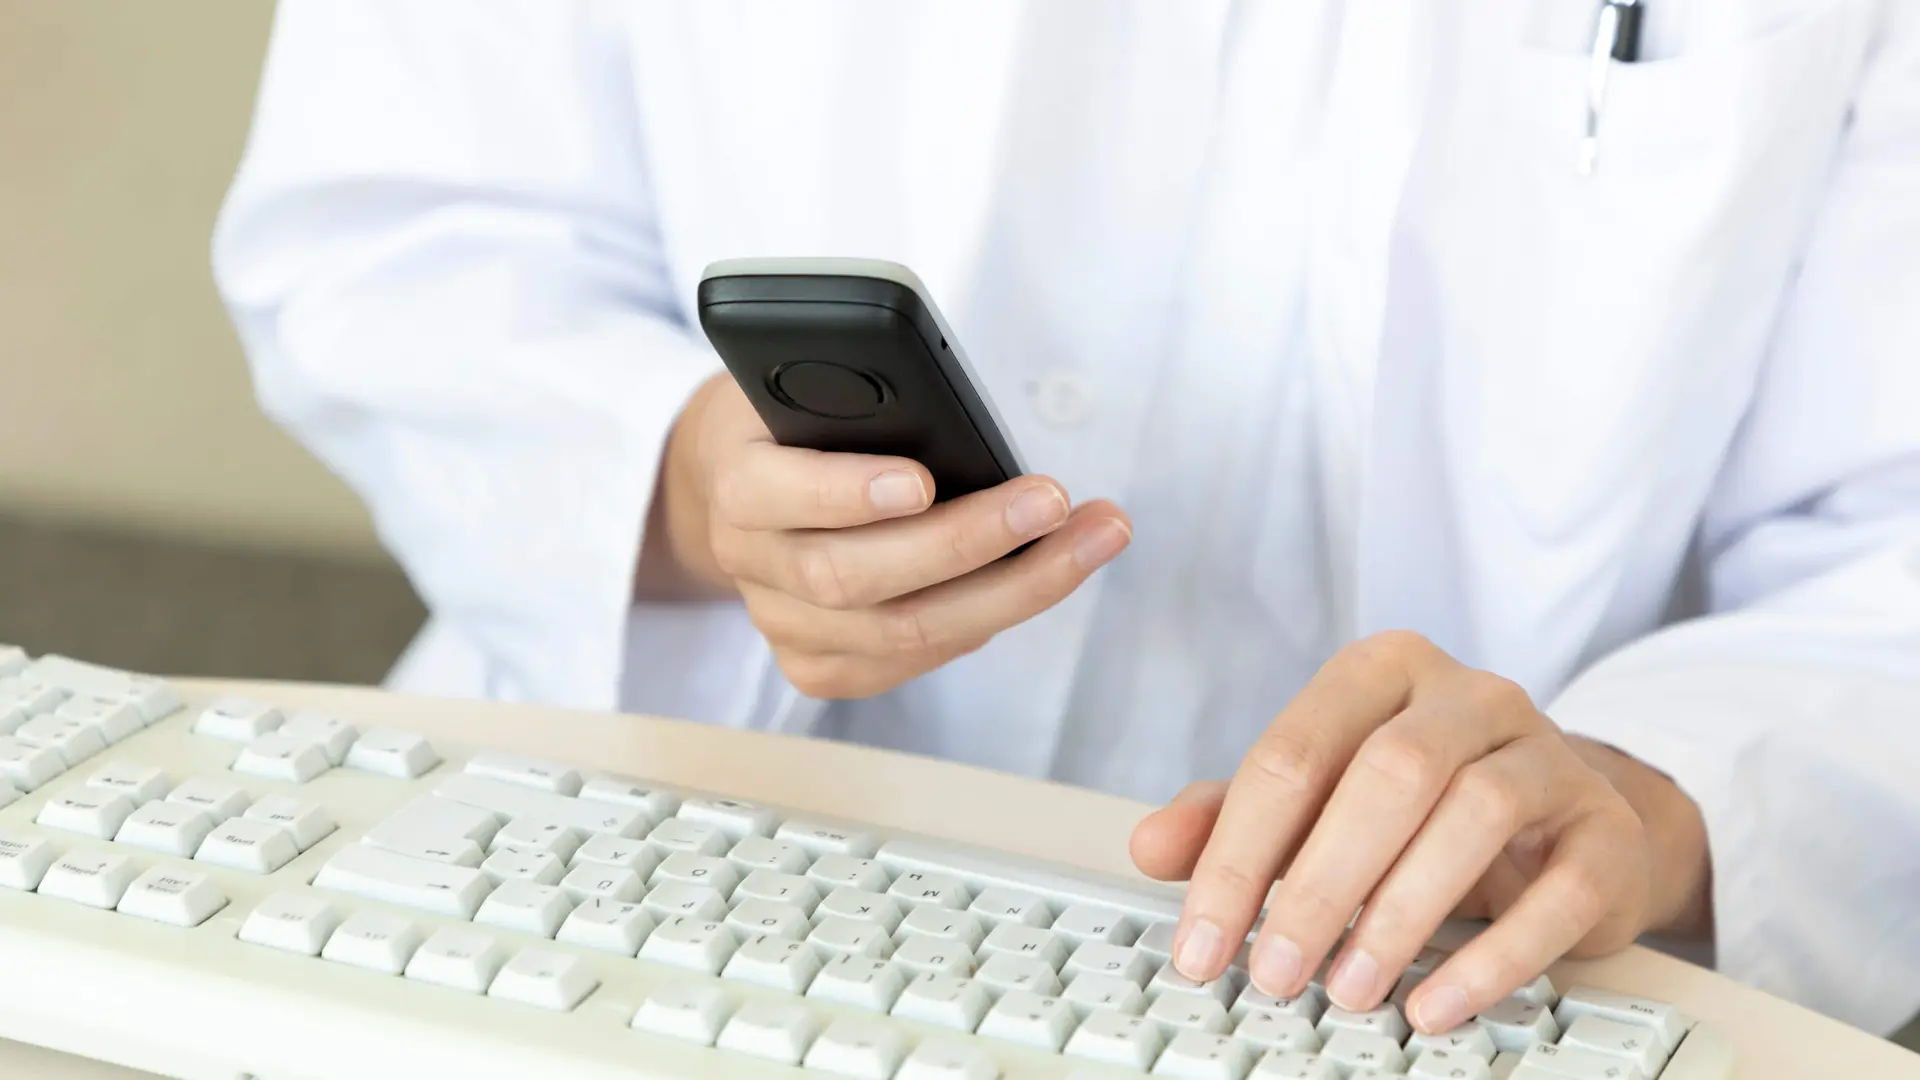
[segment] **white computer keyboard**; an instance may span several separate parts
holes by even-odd
[[[1436,1037],[1411,1034],[1397,1003],[1442,954],[1430,949],[1384,1007],[1356,1015],[1328,1005],[1319,987],[1291,1000],[1260,995],[1239,967],[1211,985],[1184,980],[1167,963],[1179,893],[856,822],[811,820],[760,804],[557,763],[440,744],[412,734],[240,699],[189,700],[164,681],[0,646],[0,1034],[190,1078],[768,1077],[829,1074],[907,1080],[1156,1076],[1269,1080],[1359,1080],[1403,1074],[1427,1080],[1725,1080],[1733,1074],[1728,1040],[1658,1001],[1541,979],[1465,1026]]]

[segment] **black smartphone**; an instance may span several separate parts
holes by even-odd
[[[937,502],[1000,484],[1025,472],[988,398],[924,285],[910,269],[894,263],[850,258],[756,258],[718,261],[705,270],[696,295],[701,328],[778,443],[826,451],[902,456],[921,462],[933,475]]]

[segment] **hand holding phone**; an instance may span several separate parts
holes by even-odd
[[[776,392],[750,393],[730,376],[718,376],[694,395],[670,439],[649,547],[665,541],[682,573],[739,595],[795,688],[823,699],[877,694],[983,645],[996,634],[1053,606],[1124,548],[1132,533],[1126,517],[1113,504],[1098,500],[1073,509],[1062,486],[1045,476],[1020,474],[1011,456],[1000,462],[1010,479],[963,472],[986,459],[973,454],[989,440],[952,455],[928,452],[951,482],[943,492],[929,464],[904,454],[784,445],[760,409]],[[836,350],[830,333],[816,336],[805,357],[864,363],[872,351]],[[716,346],[735,372],[738,341],[716,334]],[[881,375],[896,396],[915,384],[889,369]],[[820,406],[827,400],[775,381],[786,395]],[[850,409],[818,408],[832,420],[845,421]],[[966,491],[966,475],[978,475],[983,484]],[[1031,541],[1031,549],[1013,558],[1003,557]]]

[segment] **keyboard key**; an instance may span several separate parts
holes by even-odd
[[[984,939],[985,933],[980,920],[971,914],[927,906],[915,908],[908,912],[895,932],[903,938],[911,935],[926,936],[955,941],[963,945],[970,951],[977,949]]]
[[[564,862],[576,852],[582,841],[582,834],[563,822],[555,819],[527,816],[514,819],[499,830],[490,842],[489,850],[515,850],[550,854]]]
[[[1170,1036],[1177,1030],[1194,1030],[1216,1034],[1224,1034],[1230,1030],[1231,1024],[1224,1008],[1214,998],[1195,995],[1169,994],[1152,1001],[1146,1013],[1146,1018],[1161,1025]]]
[[[1184,1031],[1173,1037],[1154,1066],[1153,1075],[1181,1080],[1243,1080],[1251,1064],[1252,1056],[1246,1046],[1229,1037],[1196,1031]]]
[[[1223,1009],[1231,1005],[1237,998],[1245,983],[1244,977],[1237,971],[1230,969],[1217,979],[1204,983],[1194,981],[1181,974],[1170,963],[1161,966],[1146,987],[1146,993],[1151,1000],[1166,994],[1173,994],[1206,998],[1219,1003]]]
[[[731,1003],[722,988],[708,984],[688,983],[655,987],[632,1018],[631,1025],[634,1029],[680,1039],[702,1045],[712,1045],[731,1010]]]
[[[70,694],[86,694],[128,700],[140,708],[147,723],[151,723],[181,708],[179,698],[172,688],[161,680],[55,655],[46,655],[33,662],[22,677],[61,688]]]
[[[205,811],[218,824],[243,813],[252,801],[245,791],[229,781],[207,777],[193,777],[182,783],[167,795],[167,801],[186,804]]]
[[[795,843],[815,859],[830,854],[862,859],[871,859],[877,850],[877,842],[873,836],[850,827],[804,819],[789,819],[775,830],[774,839]]]
[[[895,1080],[997,1080],[999,1074],[990,1057],[978,1049],[956,1040],[934,1038],[926,1040],[907,1058],[896,1075]]]
[[[426,862],[363,845],[340,848],[322,868],[314,882],[316,887],[470,920],[493,887],[485,875],[474,869]]]
[[[1063,1000],[1014,989],[1002,995],[980,1023],[977,1034],[1057,1053],[1063,1048],[1076,1020],[1071,1009]]]
[[[122,913],[181,927],[196,927],[227,905],[227,899],[213,880],[204,873],[155,866],[135,879],[118,902],[117,910]]]
[[[810,918],[818,906],[819,893],[814,883],[801,876],[764,870],[754,870],[733,890],[732,897],[736,902],[746,900],[764,900],[794,907]]]
[[[434,785],[433,794],[440,798],[488,810],[504,824],[522,819],[533,819],[561,825],[578,832],[581,838],[598,833],[636,839],[646,832],[649,819],[644,811],[639,808],[573,798],[500,779],[468,773],[446,775]],[[724,837],[718,837],[719,851],[725,851]]]
[[[1453,1053],[1476,1057],[1483,1061],[1491,1061],[1497,1050],[1487,1030],[1479,1024],[1470,1021],[1448,1031],[1431,1034],[1413,1032],[1406,1045],[1409,1055],[1418,1055],[1433,1049],[1442,1049]]]
[[[891,958],[892,962],[910,977],[930,972],[966,977],[972,974],[976,964],[972,952],[959,942],[915,935],[900,940]]]
[[[139,711],[144,723],[149,726],[181,709],[184,705],[170,684],[152,676],[130,675],[118,690],[111,692],[101,692],[101,696],[113,697],[131,704]]]
[[[1136,940],[1134,946],[1154,960],[1158,966],[1170,962],[1174,934],[1176,929],[1176,924],[1168,922],[1155,922],[1146,926]]]
[[[146,804],[133,811],[121,825],[113,838],[116,842],[183,858],[191,858],[215,827],[213,819],[204,811],[183,803],[156,801]]]
[[[906,1053],[907,1043],[903,1034],[882,1021],[850,1017],[844,1017],[833,1022],[815,1041],[804,1057],[803,1064],[809,1069],[862,1080],[891,1080]]]
[[[125,762],[114,762],[99,768],[86,781],[87,786],[115,791],[127,796],[138,805],[164,798],[172,786],[167,776],[157,768]]]
[[[1298,1051],[1305,1053],[1319,1052],[1324,1042],[1313,1025],[1301,1017],[1269,1012],[1251,1012],[1238,1020],[1233,1032],[1235,1037],[1262,1050]]]
[[[910,981],[892,1008],[891,1015],[903,1019],[918,1021],[963,1032],[974,1032],[993,1003],[986,990],[971,980],[948,975],[924,974]]]
[[[0,887],[23,891],[32,891],[38,887],[46,871],[57,860],[59,853],[52,841],[31,834],[0,832]]]
[[[1490,1066],[1493,1080],[1512,1080],[1522,1060],[1522,1054],[1510,1052],[1501,1052],[1496,1054]],[[1532,1070],[1528,1070],[1533,1074],[1531,1078],[1522,1076],[1519,1080],[1540,1080],[1539,1072]]]
[[[1494,1004],[1475,1019],[1487,1032],[1498,1050],[1523,1053],[1538,1043],[1551,1043],[1558,1040],[1560,1031],[1552,1013],[1544,1007],[1510,997]]]
[[[727,853],[727,859],[744,875],[759,871],[788,875],[803,875],[813,860],[805,850],[790,842],[751,834],[737,842]]]
[[[1050,929],[1076,947],[1092,942],[1118,946],[1129,946],[1138,934],[1131,921],[1121,912],[1096,905],[1083,903],[1068,906],[1053,923]]]
[[[1316,1055],[1309,1055],[1292,1052],[1268,1053],[1257,1063],[1249,1075],[1249,1080],[1342,1080],[1341,1074],[1332,1062]]]
[[[909,871],[898,876],[887,891],[887,895],[909,907],[922,904],[963,911],[972,901],[971,893],[960,879],[951,875],[914,871]]]
[[[29,719],[14,732],[12,738],[27,745],[54,751],[69,768],[106,750],[107,742],[100,732],[88,724],[51,714],[42,714]]]
[[[978,965],[974,979],[992,994],[1015,990],[1027,991],[1042,996],[1058,995],[1062,987],[1057,973],[1046,962],[1030,957],[1003,953],[984,958]]]
[[[584,961],[576,957],[552,950],[532,948],[520,952],[502,968],[489,987],[488,995],[557,1011],[570,1011],[598,987],[598,982]]]
[[[70,695],[69,691],[46,681],[23,674],[0,677],[0,707],[17,710],[28,717],[49,713],[55,709]]]
[[[824,893],[840,887],[849,887],[882,894],[890,887],[891,879],[881,866],[872,860],[840,855],[826,855],[820,857],[808,871],[807,876],[818,884]]]
[[[661,921],[638,951],[640,958],[714,975],[720,973],[736,949],[736,941],[731,931],[720,922],[677,916]]]
[[[1646,1076],[1636,1065],[1620,1057],[1587,1049],[1539,1043],[1527,1050],[1515,1072],[1516,1076],[1540,1075],[1552,1077],[1556,1080],[1645,1080]]]
[[[326,901],[318,897],[295,892],[283,892],[270,895],[258,905],[243,924],[238,937],[245,942],[317,957],[340,924],[339,916]]]
[[[694,886],[676,882],[671,882],[652,888],[642,900],[642,906],[658,921],[676,917],[687,917],[702,921],[723,920],[727,913],[727,904],[717,891],[705,886]]]
[[[10,736],[29,718],[28,714],[18,707],[0,702],[0,736]]]
[[[656,826],[646,834],[647,843],[669,853],[676,852],[712,856],[722,856],[731,846],[727,837],[714,826],[670,817]]]
[[[809,927],[809,921],[805,913],[796,906],[773,901],[749,899],[737,902],[724,921],[740,940],[744,940],[761,934],[794,940],[804,939]]]
[[[83,787],[53,797],[44,804],[35,819],[40,825],[106,840],[111,840],[135,809],[135,803],[125,795],[103,789]]]
[[[760,934],[747,939],[727,961],[721,972],[723,977],[751,983],[794,995],[803,994],[823,965],[815,951],[803,942]]]
[[[55,715],[95,727],[109,745],[117,743],[141,731],[144,726],[143,718],[134,706],[124,701],[90,695],[77,695],[61,703],[55,711]]]
[[[1669,1055],[1654,1032],[1644,1025],[1626,1023],[1590,1014],[1575,1017],[1557,1042],[1560,1047],[1584,1049],[1615,1056],[1634,1065],[1645,1076],[1657,1076],[1664,1067]]]
[[[296,711],[287,717],[279,730],[281,734],[318,746],[325,755],[330,767],[337,767],[343,764],[352,745],[358,736],[357,728],[336,717],[311,711]]]
[[[1130,979],[1095,973],[1084,973],[1072,977],[1062,996],[1079,1013],[1086,1014],[1096,1010],[1114,1012],[1130,1016],[1141,1016],[1147,1007],[1147,1000],[1140,986]]]
[[[556,936],[558,941],[633,957],[646,937],[654,928],[654,921],[638,903],[613,901],[590,897],[568,915]]]
[[[563,878],[559,885],[576,904],[594,898],[618,902],[639,902],[645,891],[639,877],[630,871],[614,867],[586,864],[576,867]]]
[[[194,856],[194,860],[260,874],[275,872],[299,855],[299,850],[287,831],[264,822],[233,818],[219,825],[202,841]]]
[[[656,824],[672,815],[678,806],[679,800],[674,794],[627,777],[601,774],[585,777],[579,798],[632,807],[645,813],[650,824]]]
[[[1555,1017],[1560,1027],[1568,1027],[1580,1017],[1590,1015],[1625,1023],[1642,1025],[1652,1031],[1664,1051],[1670,1054],[1691,1025],[1673,1006],[1613,991],[1589,987],[1574,987],[1564,995],[1555,1011]]]
[[[26,670],[29,665],[29,657],[23,648],[13,645],[0,645],[0,676],[10,677]]]
[[[891,950],[890,939],[882,927],[870,922],[839,917],[829,917],[818,922],[807,938],[824,960],[840,954],[884,958]]]
[[[284,715],[272,705],[254,700],[235,696],[223,696],[212,700],[195,720],[192,730],[197,734],[214,738],[246,743],[279,728],[284,721]]]
[[[983,960],[1001,954],[1035,959],[1057,972],[1068,957],[1065,943],[1048,932],[1018,923],[1004,922],[994,927],[984,940],[978,952]]]
[[[835,889],[818,905],[814,914],[815,919],[840,917],[875,923],[890,935],[900,925],[901,917],[899,906],[891,898],[879,893],[844,886]]]
[[[541,791],[566,796],[575,796],[581,791],[583,782],[579,773],[567,766],[537,758],[501,753],[483,753],[475,756],[466,764],[464,772],[468,775],[504,781]]]
[[[286,733],[282,730],[267,733],[253,740],[242,750],[232,766],[232,771],[268,779],[296,783],[306,783],[329,769],[331,765],[325,752],[319,745]]]
[[[875,859],[896,874],[910,870],[948,873],[967,881],[976,892],[996,887],[1049,896],[1065,907],[1079,902],[1122,911],[1139,921],[1177,921],[1181,907],[1180,896],[1167,890],[1154,891],[1118,887],[1102,879],[1081,876],[1060,867],[1016,857],[941,845],[923,841],[889,840],[876,852]]]
[[[476,994],[485,993],[506,962],[507,950],[492,937],[469,931],[444,929],[437,932],[418,948],[406,965],[404,973],[407,978]]]
[[[424,737],[415,734],[384,729],[372,729],[360,735],[349,749],[345,761],[346,767],[400,779],[412,779],[422,776],[440,763],[440,757]]]
[[[682,801],[676,816],[684,820],[711,825],[736,842],[748,836],[770,836],[777,822],[777,817],[771,808],[727,798],[701,797],[688,797]]]
[[[1384,1036],[1397,1044],[1404,1043],[1411,1030],[1398,1010],[1389,1005],[1383,1005],[1367,1012],[1353,1012],[1336,1007],[1327,1009],[1316,1026],[1322,1040],[1330,1040],[1335,1032],[1345,1030]]]
[[[553,855],[540,852],[530,852],[502,849],[489,854],[478,869],[495,885],[507,880],[526,880],[541,884],[559,884],[566,872],[565,864]]]
[[[991,888],[979,893],[967,910],[991,925],[1010,922],[1037,928],[1047,928],[1052,918],[1044,900],[1034,893],[1005,888]]]
[[[674,883],[711,888],[724,898],[730,896],[739,881],[738,871],[723,858],[675,851],[664,859],[650,877],[650,883],[656,885]]]
[[[1159,1055],[1165,1042],[1159,1027],[1143,1018],[1102,1009],[1097,1009],[1088,1014],[1071,1036],[1063,1051],[1067,1055],[1141,1071],[1147,1070]]]
[[[1378,1033],[1339,1027],[1326,1037],[1320,1056],[1332,1062],[1345,1073],[1366,1068],[1373,1068],[1390,1073],[1404,1073],[1406,1062],[1401,1046],[1394,1040]]]
[[[792,1065],[799,1063],[818,1031],[818,1023],[806,1007],[796,1004],[755,1001],[744,1004],[725,1025],[716,1042],[720,1049]]]
[[[808,997],[847,1005],[876,1012],[884,1013],[891,1009],[905,985],[905,975],[884,960],[841,954],[824,963],[807,990]]]
[[[0,736],[0,777],[23,793],[30,793],[62,774],[69,766],[57,750],[39,747],[10,736]]]
[[[421,936],[417,928],[405,919],[380,913],[362,912],[349,918],[334,931],[321,953],[323,959],[390,974],[400,974],[421,942]]]
[[[559,887],[539,884],[522,880],[505,881],[487,896],[473,917],[476,923],[527,933],[546,938],[553,938],[575,905]]]
[[[1548,976],[1544,975],[1538,976],[1530,983],[1517,989],[1509,996],[1551,1009],[1558,1003],[1559,997]]]
[[[72,852],[57,860],[46,869],[38,884],[39,894],[110,910],[116,906],[139,872],[132,859],[123,854],[95,852]]]
[[[1111,944],[1094,939],[1085,939],[1065,962],[1061,974],[1070,979],[1083,974],[1098,974],[1124,979],[1143,989],[1154,972],[1154,965],[1147,955],[1131,947]],[[996,927],[996,933],[1010,927]]]
[[[1237,1019],[1254,1012],[1260,1012],[1296,1016],[1316,1025],[1324,1013],[1326,1002],[1311,988],[1296,997],[1280,998],[1268,995],[1249,985],[1237,997],[1229,1014]]]
[[[242,815],[244,819],[257,821],[278,827],[286,831],[293,840],[297,849],[303,853],[336,830],[335,823],[322,807],[284,795],[272,794],[263,797]]]
[[[643,881],[649,878],[662,859],[661,854],[643,840],[600,834],[588,837],[570,858],[570,866],[577,867],[588,864],[618,868],[631,871]]]
[[[1408,1072],[1409,1080],[1491,1080],[1492,1075],[1488,1060],[1467,1052],[1440,1048],[1433,1048],[1418,1053]]]

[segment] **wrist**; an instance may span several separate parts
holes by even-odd
[[[1696,803],[1667,775],[1612,747],[1580,736],[1567,736],[1578,755],[1611,783],[1640,817],[1646,833],[1652,867],[1652,890],[1646,931],[1706,939],[1712,935],[1711,862],[1704,820]]]

